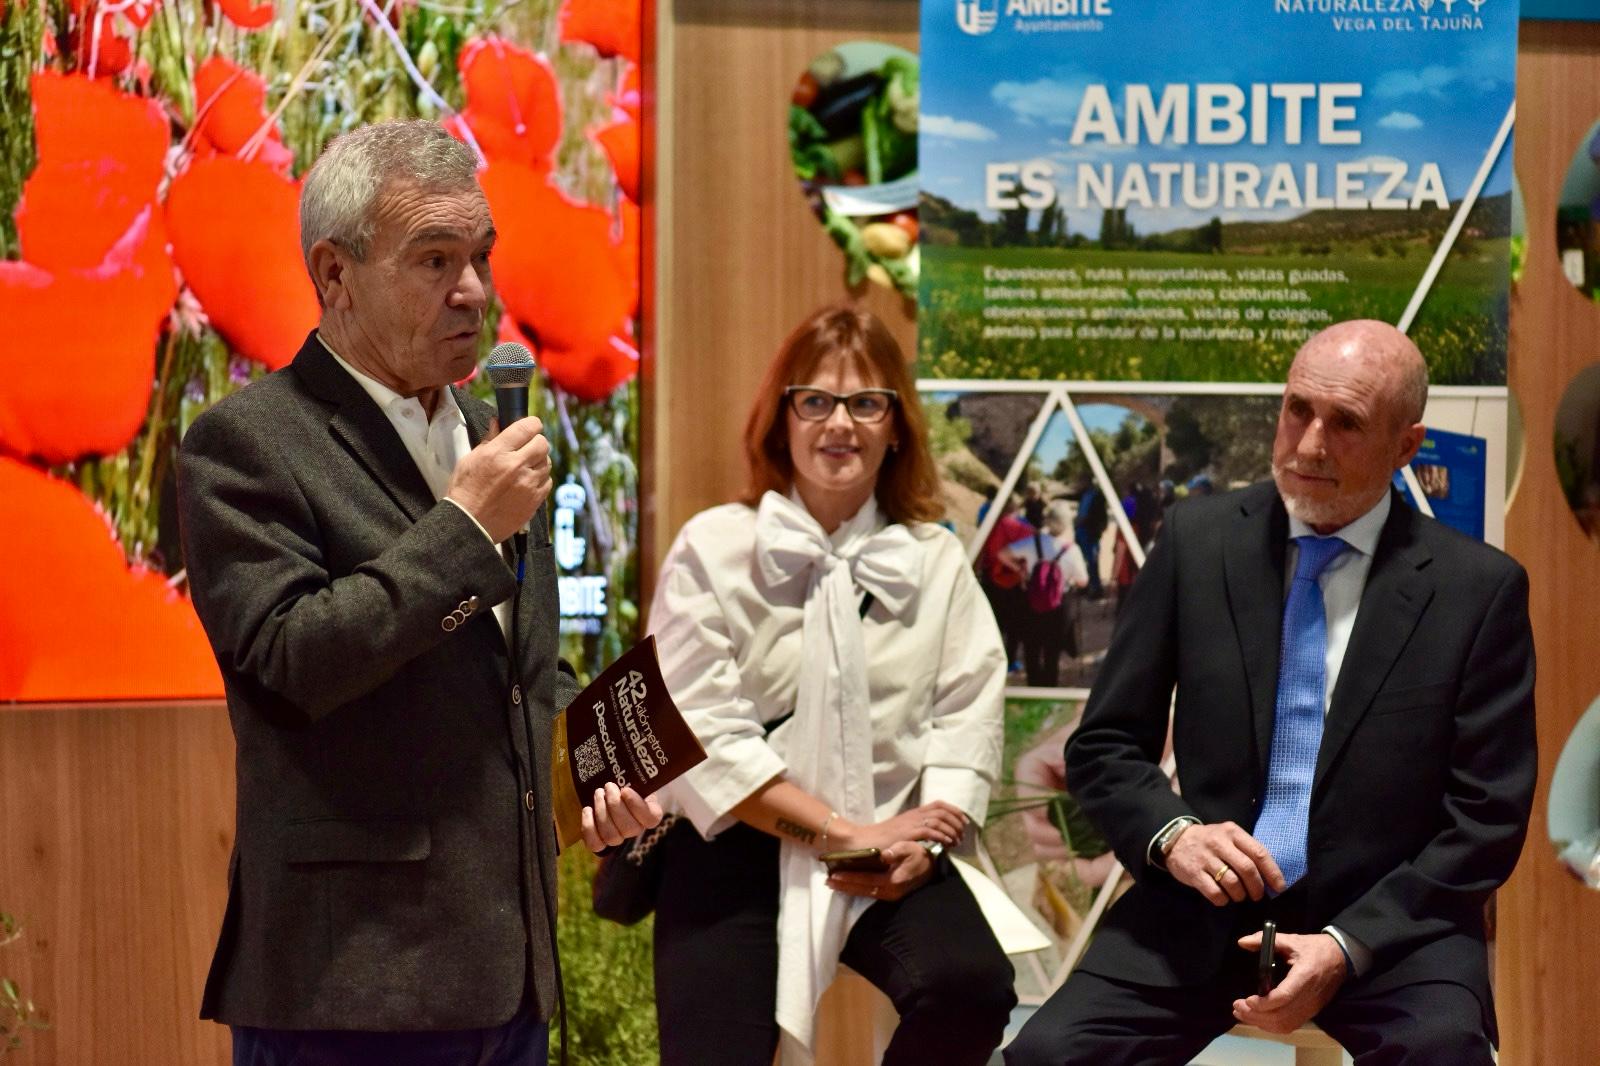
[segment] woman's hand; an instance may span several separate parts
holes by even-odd
[[[890,865],[887,871],[875,873],[841,871],[830,875],[827,880],[828,887],[845,894],[884,900],[899,900],[922,886],[930,879],[934,869],[932,855],[919,843],[907,839],[882,849],[881,855]]]
[[[847,823],[841,826],[838,818],[828,832],[827,850],[850,850],[875,846],[886,853],[890,846],[901,842],[928,840],[952,847],[960,841],[968,821],[966,814],[953,805],[943,801],[934,801],[905,811],[885,821],[862,826]]]

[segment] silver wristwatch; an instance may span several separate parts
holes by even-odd
[[[1160,868],[1165,869],[1165,861],[1180,835],[1188,828],[1199,823],[1197,818],[1176,818],[1160,832],[1153,843],[1152,857]]]

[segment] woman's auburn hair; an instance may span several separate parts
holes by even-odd
[[[898,397],[892,408],[898,447],[887,451],[877,477],[876,494],[879,505],[892,522],[938,521],[944,514],[941,484],[927,440],[926,421],[914,381],[900,346],[881,320],[869,311],[848,306],[830,306],[815,312],[789,334],[766,371],[747,420],[744,441],[750,482],[743,502],[754,507],[767,490],[787,494],[792,488],[795,467],[788,449],[785,388],[807,382],[822,363],[838,357],[848,361],[871,387],[891,388]]]

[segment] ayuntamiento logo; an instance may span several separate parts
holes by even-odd
[[[998,9],[999,0],[956,0],[957,20],[959,28],[968,35],[979,36],[991,32],[997,24],[999,16]]]

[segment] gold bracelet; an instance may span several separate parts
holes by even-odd
[[[837,816],[837,811],[831,811],[823,823],[820,831],[821,843],[821,850],[826,853],[829,850],[828,845],[828,829],[832,822]]]

